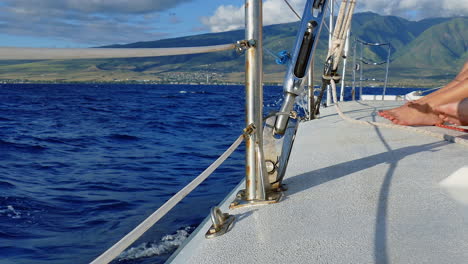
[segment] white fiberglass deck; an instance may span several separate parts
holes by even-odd
[[[210,224],[205,222],[177,254],[172,263],[382,263],[468,263],[468,205],[455,201],[439,183],[461,167],[468,165],[468,148],[422,135],[409,133],[401,130],[361,126],[341,120],[331,107],[323,110],[321,119],[301,124],[299,128],[284,182],[288,188],[282,201],[278,204],[230,210],[225,207],[234,198],[230,196],[222,207],[223,211],[236,215],[237,219],[231,231],[218,238],[208,240],[203,237]],[[357,119],[385,121],[376,114],[376,106],[380,109],[400,104],[395,102],[351,102],[343,104],[344,112]],[[431,127],[427,129],[468,137],[459,132]]]

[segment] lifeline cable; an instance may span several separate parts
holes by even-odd
[[[0,60],[33,60],[66,59],[85,59],[108,58],[125,58],[146,57],[167,56],[193,54],[215,52],[235,49],[237,44],[224,44],[222,45],[205,46],[195,47],[163,48],[27,48],[5,47],[0,47]]]

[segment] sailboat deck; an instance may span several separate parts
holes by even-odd
[[[468,164],[467,147],[426,136],[397,129],[379,128],[353,124],[342,120],[335,112],[333,107],[322,109],[321,119],[303,123],[299,127],[284,182],[288,188],[282,201],[276,204],[230,210],[226,207],[234,199],[235,191],[226,200],[221,207],[222,211],[236,215],[237,219],[231,231],[220,237],[208,240],[203,237],[210,225],[206,220],[191,237],[189,242],[179,249],[171,259],[172,263],[400,263],[466,263],[468,256],[468,206],[453,199],[439,183],[458,169]],[[396,106],[401,102],[349,102],[343,104],[344,112],[356,119],[387,122],[376,114],[376,110]],[[426,127],[430,130],[467,138],[467,134],[435,127]]]

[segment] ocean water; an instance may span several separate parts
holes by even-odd
[[[88,263],[116,242],[206,168],[238,137],[244,126],[244,86],[141,85],[63,84],[2,84],[0,88],[0,264],[43,263]],[[244,150],[242,145],[213,175],[117,259],[114,263],[163,263],[208,214],[210,207],[217,205],[244,177]],[[282,94],[281,87],[267,87],[265,89],[265,112],[278,109]],[[396,89],[400,94],[409,92],[413,89]],[[380,93],[377,88],[365,92]]]

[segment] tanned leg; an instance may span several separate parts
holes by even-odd
[[[394,123],[402,125],[433,125],[441,123],[444,121],[439,115],[437,111],[437,107],[448,104],[458,102],[468,97],[468,79],[465,79],[446,91],[445,93],[441,93],[437,96],[434,96],[424,101],[410,104],[396,112],[394,114],[392,121]],[[464,120],[462,116],[459,114],[451,116]],[[447,108],[442,108],[448,111],[449,105]]]
[[[445,93],[446,91],[451,89],[457,85],[461,82],[467,79],[468,79],[468,60],[463,67],[460,73],[456,76],[454,80],[449,83],[442,88],[435,91],[420,99],[415,101],[415,102],[419,103],[423,103],[423,104],[432,98],[440,94],[441,93]]]
[[[465,126],[468,125],[468,98],[466,98],[462,100],[461,101],[442,105],[435,108],[436,111],[439,112],[439,117],[446,122],[448,122],[457,125],[461,125]]]
[[[433,98],[437,97],[440,94],[444,94],[446,93],[468,78],[468,60],[464,65],[461,71],[454,80],[442,88],[422,98],[415,101],[408,102],[404,105],[400,107],[388,110],[383,111],[379,111],[379,115],[390,120],[395,123],[399,123],[395,121],[399,118],[401,122],[401,116],[408,112],[415,112],[407,108],[413,108],[419,109],[422,113],[430,111],[427,107],[421,107],[426,104],[432,102]],[[434,116],[430,118],[425,118],[424,124],[429,124],[437,120]],[[404,124],[408,123],[403,121]]]

